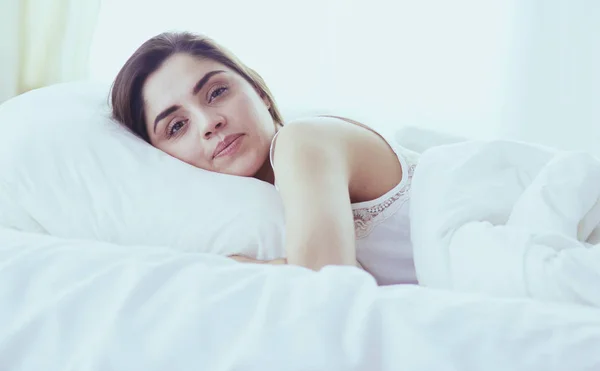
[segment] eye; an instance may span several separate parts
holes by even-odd
[[[223,86],[212,91],[209,97],[209,103],[213,102],[212,101],[220,96],[227,91],[227,87]]]
[[[176,121],[169,127],[168,132],[168,136],[171,137],[175,135],[184,127],[185,123],[185,121]]]

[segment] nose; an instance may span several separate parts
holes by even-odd
[[[224,123],[220,121],[216,121],[216,122],[210,124],[206,126],[206,128],[204,131],[203,136],[205,139],[209,139],[216,134],[223,128],[224,124]]]
[[[226,126],[225,120],[219,115],[213,115],[199,112],[195,114],[195,120],[200,130],[201,135],[205,139],[210,139]]]

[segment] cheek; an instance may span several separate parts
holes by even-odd
[[[240,95],[233,103],[232,108],[235,112],[237,116],[246,120],[251,119],[255,120],[261,117],[260,110],[264,105],[260,99],[250,96],[247,94]]]
[[[203,149],[199,141],[194,140],[193,135],[185,135],[185,136],[168,144],[164,150],[165,152],[174,157],[191,165],[199,167],[204,167],[207,161],[205,157]]]

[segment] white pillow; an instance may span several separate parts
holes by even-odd
[[[108,100],[108,86],[89,83],[68,83],[32,91],[4,103],[0,108],[0,224],[14,229],[45,233],[60,237],[92,239],[121,244],[168,246],[188,251],[212,252],[221,254],[244,253],[263,258],[283,257],[284,212],[279,196],[272,186],[254,179],[212,173],[192,167],[154,148],[110,119]]]

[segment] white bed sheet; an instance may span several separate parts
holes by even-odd
[[[245,265],[217,256],[180,252],[153,247],[127,247],[94,242],[72,241],[2,229],[0,235],[0,370],[147,370],[278,370],[294,371],[321,370],[418,371],[473,370],[502,371],[511,370],[576,371],[600,369],[600,310],[589,307],[565,304],[551,304],[522,299],[492,299],[413,286],[378,287],[367,273],[351,267],[330,267],[317,273],[298,267]]]

